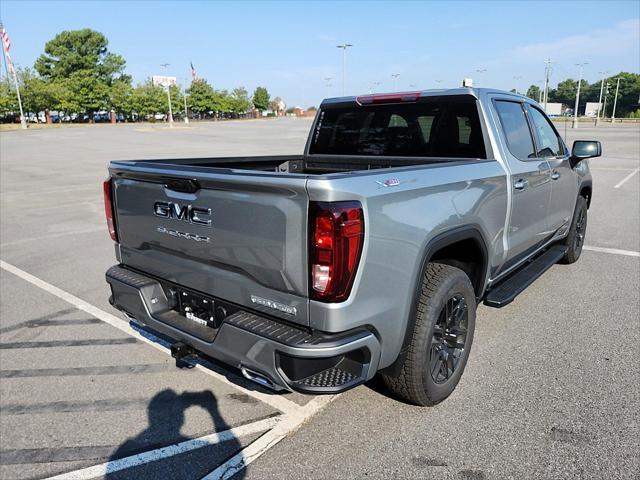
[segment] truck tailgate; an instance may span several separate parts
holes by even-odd
[[[112,163],[113,191],[121,261],[125,265],[180,285],[297,323],[308,325],[307,274],[307,221],[308,201],[305,176],[281,175],[256,172],[217,171],[203,172],[200,168],[188,173],[136,166],[129,167],[124,163]],[[195,192],[186,192],[185,184],[193,185]]]

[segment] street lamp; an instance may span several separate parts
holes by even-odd
[[[572,127],[574,129],[578,128],[578,118],[579,100],[581,85],[581,81],[583,73],[583,67],[589,63],[587,62],[583,62],[575,65],[580,67],[579,72],[579,78],[577,88],[576,98],[574,110],[574,117]]]
[[[617,103],[617,99],[619,88],[621,78],[619,76],[617,79],[616,90],[614,99],[614,103],[612,115],[612,124],[614,123],[615,119],[615,114]]]
[[[185,124],[189,124],[188,112],[187,105],[187,95],[186,88],[187,90],[186,84],[189,80],[187,78],[183,78],[184,82],[183,92],[184,108],[184,122]]]
[[[394,76],[394,90],[397,91],[398,91],[398,78],[400,75],[399,73],[396,73],[391,75],[393,78]]]
[[[444,80],[440,79],[436,79],[435,81],[438,86],[440,86]]]
[[[342,91],[342,95],[345,96],[346,88],[346,52],[347,48],[351,47],[354,45],[347,43],[343,43],[345,44],[338,45],[335,47],[343,49],[343,68]]]
[[[370,87],[369,89],[369,93],[372,94],[375,86],[376,87],[378,86],[382,83],[380,82],[373,82]]]
[[[600,71],[602,72],[597,72],[602,76],[600,93],[598,105],[598,109],[595,124],[597,126],[599,122],[601,112],[602,98],[604,86],[604,82],[605,76],[608,72],[609,71]]]
[[[169,113],[168,117],[169,123],[169,127],[172,128],[173,126],[173,120],[172,109],[170,91],[170,84],[167,80],[167,91],[168,101]],[[166,78],[167,68],[170,64],[166,63],[162,64],[159,65],[164,68],[165,72],[165,76]]]

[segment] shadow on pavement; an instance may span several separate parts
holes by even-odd
[[[214,429],[208,430],[209,425],[202,425],[203,431],[197,436],[202,436],[231,429],[218,412],[217,400],[211,391],[177,393],[171,389],[166,389],[153,396],[148,405],[148,427],[137,435],[128,439],[114,452],[109,461],[116,460],[193,439],[180,433],[185,421],[185,413],[188,408],[196,406],[205,410],[211,418]],[[193,469],[189,468],[190,453],[179,454],[166,460],[160,460],[138,467],[107,473],[104,479],[111,480],[127,478],[157,478],[157,468],[164,464],[162,468],[166,468],[166,462],[170,460],[177,466],[169,469],[173,475],[164,470],[164,478],[199,478],[213,469],[242,448],[238,438],[234,438],[210,447],[205,447],[192,451],[208,450],[210,457],[218,457],[215,453],[216,448],[226,453],[213,464],[203,466],[194,464],[202,462],[194,462]],[[244,471],[240,471],[234,478],[244,478]]]

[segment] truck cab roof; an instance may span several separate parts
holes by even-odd
[[[388,99],[388,103],[392,103],[397,96],[397,102],[404,101],[408,101],[403,98],[411,97],[411,101],[415,101],[420,98],[431,97],[471,95],[477,99],[488,94],[498,94],[507,96],[511,96],[520,100],[525,100],[533,102],[530,98],[519,94],[502,90],[490,88],[468,87],[458,87],[447,89],[431,89],[415,91],[384,92],[379,93],[327,98],[322,101],[320,107],[328,107],[340,105],[355,104],[362,104],[361,99],[377,98],[380,99],[384,98]]]

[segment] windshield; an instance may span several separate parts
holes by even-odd
[[[323,109],[320,114],[310,146],[309,154],[314,155],[345,155],[431,157],[486,158],[486,154],[476,101],[473,97],[458,97],[454,99],[440,99],[414,103],[401,103],[381,105],[340,107]]]

